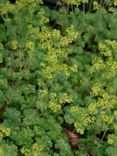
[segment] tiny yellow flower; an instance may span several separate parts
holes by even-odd
[[[34,143],[36,144],[33,144],[32,149],[33,152],[38,154],[40,152],[43,150],[44,146],[38,143]]]
[[[35,45],[34,46],[34,42],[30,41],[27,41],[26,46],[26,48],[30,48],[28,49],[33,50]]]
[[[79,108],[78,110],[78,106],[72,106],[71,109],[72,112],[78,112]]]
[[[71,67],[71,71],[76,72],[77,72],[77,65],[75,64]]]
[[[84,134],[84,129],[80,123],[76,122],[75,121],[74,126],[75,128],[78,133],[83,134]]]
[[[26,156],[31,156],[30,150],[24,147],[21,148],[21,153]]]
[[[11,41],[12,48],[13,50],[17,49],[18,45],[18,41],[16,40],[12,40],[14,41]]]
[[[107,142],[109,143],[107,144],[112,144],[113,142],[113,140],[109,138]]]
[[[57,112],[61,110],[61,106],[58,102],[54,101],[50,101],[49,106],[49,108],[51,108],[53,112]]]
[[[96,104],[95,103],[91,103],[88,107],[88,109],[90,112],[91,113],[96,114],[97,112]]]

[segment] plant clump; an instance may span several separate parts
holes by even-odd
[[[57,7],[53,10],[43,4],[42,0],[18,0],[13,4],[6,0],[0,2],[0,156],[116,156],[117,150],[117,62],[117,1],[103,1],[109,7],[105,7],[96,0],[91,3],[87,12],[85,9],[88,2],[87,0],[62,0],[57,3]],[[80,8],[81,4],[84,6],[82,10]]]

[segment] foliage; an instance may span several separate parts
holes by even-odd
[[[116,0],[112,2],[104,1],[108,6],[106,9],[99,4],[98,1],[94,1],[92,10],[87,11],[78,9],[81,3],[85,4],[88,2],[83,0],[60,1],[58,9],[52,10],[42,4],[42,0],[17,0],[16,4],[11,4],[6,0],[0,2],[0,90],[0,156],[74,156],[115,156],[117,152],[117,77],[117,10],[116,8],[117,4]],[[64,128],[75,132],[80,138],[75,148],[71,146],[70,141],[65,132]]]

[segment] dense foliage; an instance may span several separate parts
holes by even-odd
[[[82,3],[84,7],[88,0],[62,0],[55,9],[51,10],[46,6],[44,6],[41,0],[18,0],[14,5],[5,0],[1,0],[0,3],[0,86],[0,156],[116,156],[117,150],[117,8],[117,0],[113,1],[105,0],[106,8],[102,7],[98,1],[94,1],[88,11],[78,9],[78,6]],[[76,146],[71,145],[69,138],[66,134],[65,129],[75,133],[79,138]]]

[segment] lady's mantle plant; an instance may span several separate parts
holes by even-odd
[[[81,11],[73,5],[79,6],[82,2],[84,6],[88,1],[61,1],[57,10],[51,10],[43,5],[42,1],[36,0],[18,0],[14,5],[5,0],[0,2],[0,77],[0,156],[74,156],[116,156],[117,139],[116,135],[117,131],[117,84],[117,29],[117,19],[116,0],[112,3],[108,3],[109,8],[105,9],[95,0],[93,4],[93,13]],[[80,137],[75,149],[72,149],[69,138],[65,133],[65,129],[76,132]],[[68,10],[69,7],[72,11]]]

